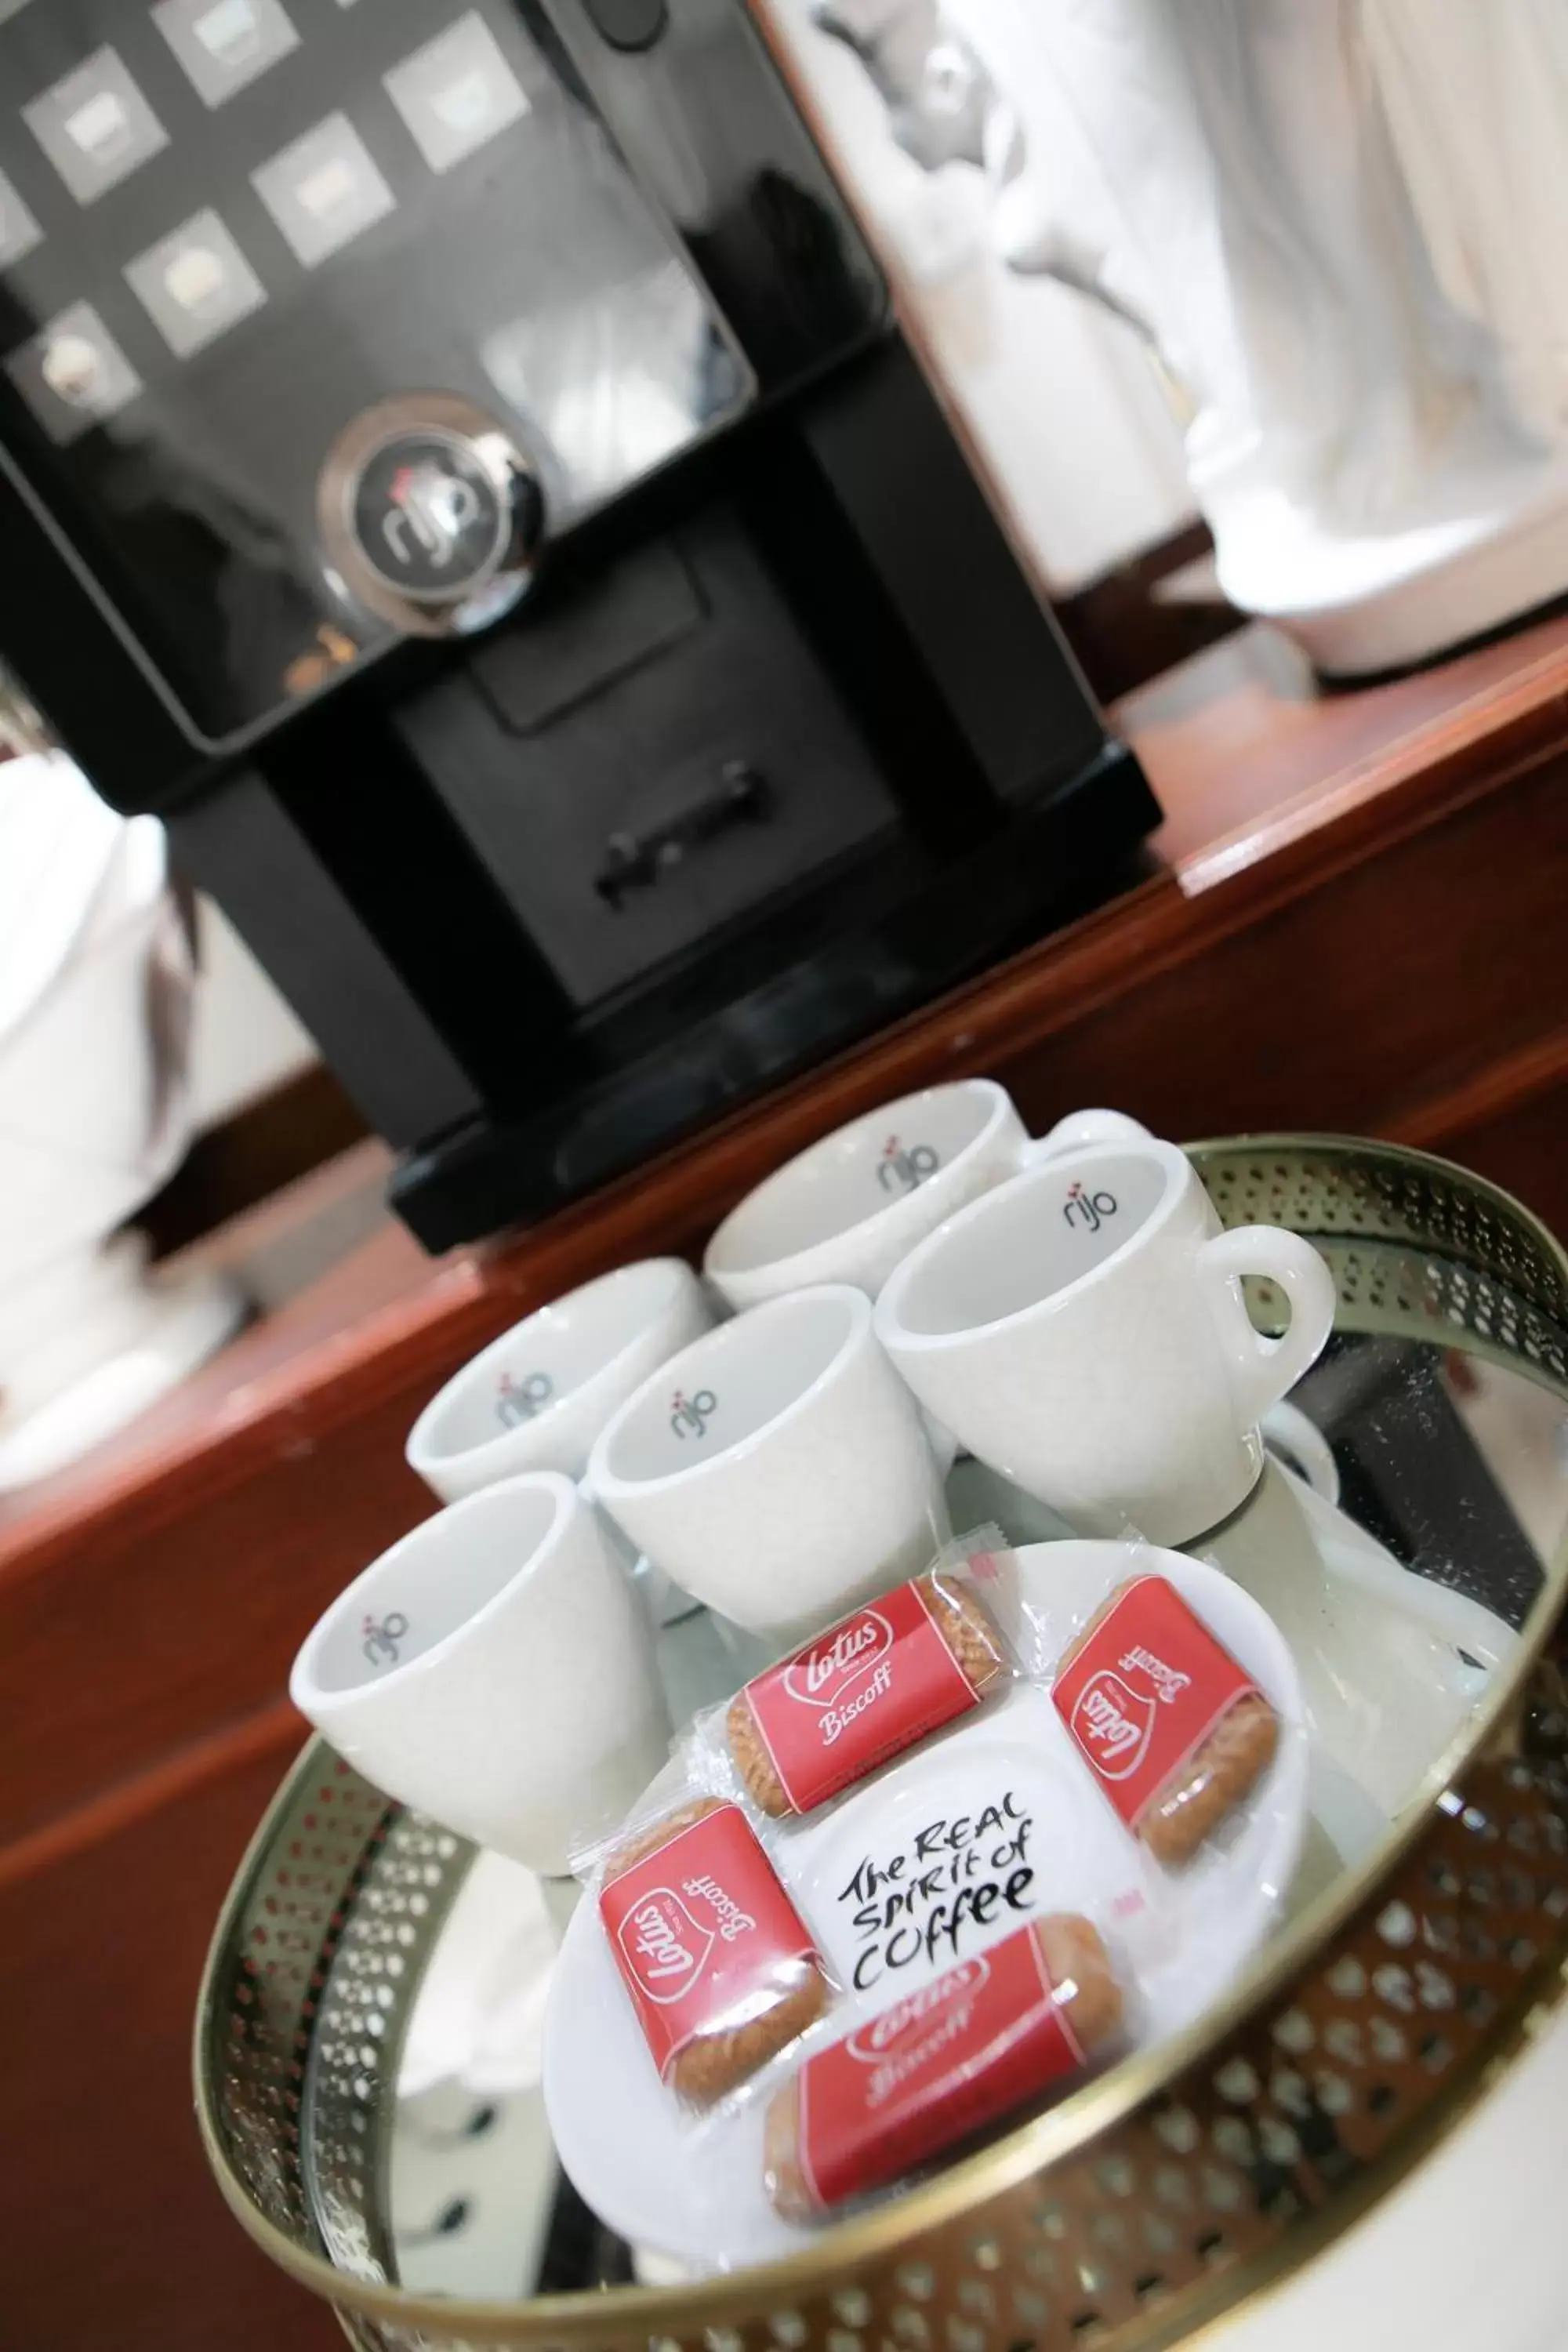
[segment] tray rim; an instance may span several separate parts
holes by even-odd
[[[420,2294],[363,2280],[295,2242],[253,2204],[227,2161],[207,2059],[216,1982],[230,1934],[295,1789],[336,1753],[319,1737],[307,1741],[251,1837],[218,1916],[204,1966],[195,2022],[193,2072],[198,2133],[225,2200],[256,2244],[299,2283],[342,2311],[397,2327],[430,2327],[437,2342],[644,2343],[726,2323],[843,2285],[879,2262],[916,2252],[920,2241],[1079,2149],[1154,2097],[1267,2004],[1350,1917],[1366,1906],[1430,1829],[1438,1801],[1469,1768],[1496,1759],[1546,1653],[1568,1628],[1568,1534],[1544,1570],[1543,1596],[1557,1603],[1521,1638],[1510,1672],[1426,1774],[1403,1823],[1360,1868],[1339,1876],[1242,1978],[1230,1997],[1181,2034],[1127,2059],[1053,2109],[888,2203],[825,2229],[788,2258],[669,2287],[627,2286],[501,2301]],[[1521,1982],[1531,1997],[1472,2065],[1456,2074],[1357,2178],[1260,2254],[1224,2274],[1225,2296],[1193,2326],[1184,2312],[1163,2326],[1157,2311],[1136,2335],[1140,2352],[1200,2343],[1279,2284],[1377,2203],[1464,2121],[1568,1995],[1568,1934]],[[1568,1251],[1540,1218],[1508,1192],[1446,1158],[1371,1138],[1310,1130],[1259,1130],[1184,1143],[1194,1160],[1252,1150],[1365,1157],[1451,1181],[1525,1226],[1552,1260],[1568,1298]],[[1568,1399],[1568,1389],[1542,1370],[1538,1384]],[[1353,1238],[1367,1249],[1398,1246],[1370,1234]],[[1527,1379],[1538,1375],[1511,1357],[1508,1367]],[[1465,1351],[1490,1355],[1483,1342]]]

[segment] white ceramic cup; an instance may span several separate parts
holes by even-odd
[[[884,1106],[834,1131],[779,1168],[742,1200],[712,1234],[702,1261],[705,1276],[729,1305],[739,1310],[795,1290],[826,1283],[849,1283],[875,1297],[899,1262],[943,1219],[971,1200],[1037,1161],[1084,1144],[1144,1136],[1143,1127],[1115,1111],[1086,1110],[1069,1115],[1038,1140],[1031,1139],[1008,1093],[992,1079],[975,1078],[935,1087]]]
[[[1259,1421],[1318,1356],[1332,1326],[1335,1287],[1322,1259],[1305,1238],[1266,1224],[1224,1233],[1187,1157],[1173,1145],[1145,1138],[1067,1154],[1013,1180],[944,1222],[892,1275],[875,1309],[877,1335],[921,1402],[981,1460],[1039,1497],[1086,1535],[1115,1535],[1131,1524],[1154,1544],[1177,1545],[1215,1525],[1247,1496],[1264,1464]],[[1277,1341],[1254,1330],[1240,1291],[1242,1274],[1270,1276],[1289,1301],[1289,1326]]]
[[[422,1411],[405,1443],[407,1463],[443,1501],[451,1502],[522,1472],[550,1469],[581,1478],[595,1439],[613,1412],[660,1364],[712,1325],[714,1315],[696,1275],[682,1260],[663,1257],[620,1267],[542,1307],[503,1333],[454,1375]]]
[[[333,1602],[300,1649],[289,1682],[293,1702],[339,1753],[388,1794],[432,1814],[450,1828],[546,1875],[565,1873],[575,1850],[613,1829],[665,1759],[670,1727],[646,1619],[593,1509],[563,1475],[539,1472],[488,1488],[437,1513],[384,1552]]]
[[[915,1402],[874,1339],[870,1302],[855,1287],[829,1285],[773,1300],[711,1330],[663,1367],[608,1423],[592,1454],[588,1478],[598,1498],[635,1544],[685,1589],[749,1633],[779,1643],[813,1631],[846,1609],[926,1567],[947,1529],[939,1464]]]

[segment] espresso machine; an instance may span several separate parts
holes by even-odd
[[[394,1202],[432,1249],[543,1214],[972,974],[1127,881],[1159,812],[1131,753],[1110,735],[894,320],[875,262],[742,0],[0,0],[0,652],[106,800],[165,820],[180,867],[223,906],[398,1160]]]

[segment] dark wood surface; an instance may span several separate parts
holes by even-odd
[[[205,1941],[240,1853],[298,1743],[297,1727],[281,1712],[214,1752],[187,1756],[163,1775],[153,1801],[128,1811],[110,1836],[60,1849],[44,1870],[0,1868],[0,1978],[5,2000],[6,2216],[0,2240],[0,2341],[12,2352],[331,2352],[343,2342],[331,2315],[278,2272],[235,2225],[208,2174],[194,2125],[189,2090],[191,2021]]]
[[[402,1435],[425,1397],[476,1347],[528,1307],[623,1258],[668,1249],[693,1254],[731,1201],[777,1160],[865,1107],[942,1076],[987,1071],[1005,1081],[1036,1127],[1084,1102],[1112,1102],[1178,1137],[1281,1125],[1379,1133],[1460,1156],[1568,1228],[1568,976],[1561,910],[1568,901],[1568,622],[1559,621],[1427,674],[1352,697],[1318,698],[1279,641],[1248,630],[1123,709],[1167,812],[1157,875],[1133,893],[858,1051],[528,1235],[433,1264],[389,1221],[335,1270],[245,1334],[174,1400],[72,1474],[0,1507],[0,1990],[28,2043],[12,2107],[47,2221],[7,2235],[5,2340],[38,2347],[224,2346],[230,2352],[328,2340],[303,2298],[267,2278],[201,2177],[185,2084],[188,2015],[202,1946],[226,1877],[297,1734],[281,1696],[289,1656],[317,1611],[377,1549],[433,1507],[401,1462]]]

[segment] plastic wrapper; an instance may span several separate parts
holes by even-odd
[[[952,1546],[932,1569],[850,1612],[784,1659],[749,1681],[725,1707],[700,1719],[691,1739],[695,1770],[717,1765],[771,1822],[809,1815],[885,1763],[971,1710],[1016,1675],[1016,1660],[998,1622],[1005,1598],[1005,1553],[995,1530],[985,1529]]]
[[[775,2209],[787,2220],[807,2221],[900,2180],[1011,2116],[1067,2087],[1120,2040],[1123,2012],[1122,1991],[1105,1944],[1088,1917],[1058,1913],[1039,1919],[943,1973],[806,2058],[769,2103],[764,2137],[764,2187]]]
[[[700,1793],[629,1831],[605,1856],[596,1898],[607,1941],[661,2079],[687,2109],[701,2114],[727,2099],[826,2016],[834,1993],[814,1939],[740,1806],[718,1797]]]
[[[837,1987],[807,1923],[780,1874],[794,1823],[900,1753],[974,1707],[1017,1670],[997,1620],[1011,1601],[1010,1557],[992,1528],[947,1546],[932,1569],[852,1614],[744,1686],[732,1702],[699,1718],[677,1752],[675,1775],[612,1839],[575,1856],[574,1868],[595,1895],[611,1951],[661,2078],[690,2118],[712,2121],[766,2094],[804,2051],[826,2039]]]
[[[1119,1545],[1066,1540],[1017,1556],[987,1530],[950,1547],[925,1575],[847,1616],[690,1727],[661,1782],[663,1812],[622,1831],[595,1885],[603,1923],[664,2084],[640,2078],[626,2107],[668,2179],[668,2243],[694,2262],[729,2266],[776,2253],[781,2237],[884,2196],[1070,2090],[1088,2071],[1191,2030],[1258,1949],[1295,1875],[1307,1814],[1309,1755],[1299,1679],[1283,1637],[1252,1596],[1215,1567],[1125,1538]],[[691,1843],[717,1818],[737,1851],[771,1866],[780,1905],[756,1962],[668,2001],[665,1961],[695,1984],[709,1965],[682,1921],[721,1939],[709,1879],[753,1923],[766,1909]],[[602,2074],[577,2058],[586,2109],[602,2102]],[[789,1708],[813,1735],[781,1743],[772,1726]],[[587,2049],[596,2019],[580,2014],[574,2029]]]
[[[1118,1816],[1162,1865],[1187,1864],[1247,1799],[1273,1761],[1279,1738],[1279,1718],[1258,1685],[1163,1575],[1139,1570],[1122,1580],[1060,1654],[1051,1683],[1052,1701],[1083,1759]]]

